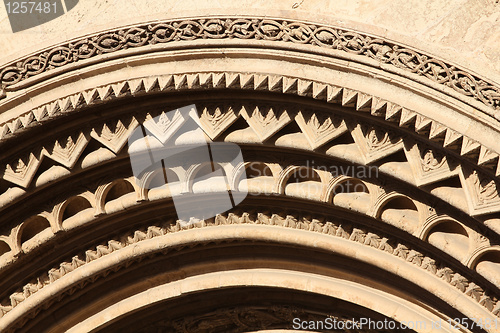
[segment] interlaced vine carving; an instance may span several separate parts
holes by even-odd
[[[185,20],[177,20],[141,25],[125,29],[114,30],[62,44],[9,64],[0,69],[0,96],[5,97],[5,91],[14,90],[11,86],[26,79],[65,65],[120,50],[176,41],[190,41],[198,39],[235,39],[277,41],[312,45],[367,57],[396,67],[427,78],[439,84],[445,85],[500,112],[500,87],[453,65],[418,51],[389,42],[381,38],[372,37],[356,32],[330,26],[278,19],[248,18],[197,18]]]

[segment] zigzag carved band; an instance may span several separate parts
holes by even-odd
[[[473,198],[491,195],[486,201],[472,200],[478,204],[468,210],[471,215],[491,213],[493,208],[499,205],[498,186],[495,176],[500,175],[500,162],[498,154],[489,150],[475,141],[455,132],[441,124],[395,104],[352,90],[294,78],[268,75],[232,73],[205,73],[199,74],[172,75],[151,78],[152,83],[148,83],[141,79],[127,81],[96,88],[63,98],[33,110],[16,122],[0,126],[0,139],[35,124],[35,119],[40,122],[50,119],[87,105],[96,105],[104,101],[150,93],[197,89],[234,88],[277,91],[320,99],[353,107],[357,110],[398,123],[400,127],[412,126],[418,132],[433,141],[437,138],[443,139],[439,144],[446,148],[452,149],[452,145],[456,145],[462,156],[472,159],[487,172],[493,168],[494,172],[476,173],[471,177],[464,175],[462,184],[473,183],[471,193],[480,193],[480,196],[472,195]],[[30,186],[43,156],[47,157],[72,169],[86,145],[89,138],[93,136],[115,153],[122,149],[127,138],[122,134],[131,129],[122,124],[117,127],[125,132],[110,133],[110,138],[116,138],[116,143],[111,144],[111,140],[101,140],[98,134],[91,134],[90,128],[74,137],[67,136],[35,148],[28,154],[21,154],[5,160],[0,166],[1,178],[24,188]],[[208,135],[213,139],[226,130],[229,125],[241,116],[240,110],[224,108],[215,110],[204,110],[201,118]],[[303,132],[310,142],[304,149],[313,150],[333,140],[336,136],[333,123],[323,123],[324,119],[320,116],[321,122],[298,125],[308,129]],[[288,123],[276,120],[262,132],[256,129],[260,136],[255,143],[261,144]],[[420,155],[410,164],[417,165],[422,164]],[[288,118],[295,119],[296,115],[292,112],[286,112]],[[432,170],[422,170],[422,175],[432,175]],[[123,123],[132,124],[129,119],[121,119]],[[375,162],[372,155],[365,163]],[[318,118],[306,116],[308,122]],[[301,118],[296,118],[299,123],[307,120]],[[252,112],[245,117],[253,118]],[[378,150],[370,148],[371,154]],[[254,113],[257,120],[260,112]],[[5,203],[0,195],[0,202]],[[427,160],[434,161],[435,157]],[[417,179],[424,179],[417,175]]]
[[[383,63],[392,65],[396,68],[405,70],[451,88],[460,93],[476,100],[495,110],[494,116],[500,120],[500,88],[476,75],[436,58],[380,38],[376,38],[355,32],[330,26],[280,19],[248,18],[224,18],[198,18],[158,22],[104,32],[58,45],[31,55],[0,68],[0,98],[5,96],[5,91],[15,90],[14,85],[22,81],[53,69],[94,57],[126,49],[176,41],[190,41],[200,39],[232,39],[278,41],[299,44],[307,44],[367,57]]]
[[[179,75],[159,76],[151,78],[150,83],[145,79],[137,79],[118,82],[83,91],[73,95],[63,97],[46,104],[37,107],[5,123],[0,123],[0,144],[6,144],[6,140],[23,130],[35,126],[40,123],[82,107],[99,104],[103,101],[150,93],[205,89],[247,89],[261,91],[271,91],[308,97],[349,107],[353,107],[358,111],[370,112],[374,116],[384,118],[389,121],[399,123],[400,127],[410,128],[414,127],[415,132],[424,135],[431,140],[438,142],[445,148],[457,147],[459,154],[473,160],[474,164],[485,167],[491,176],[500,176],[500,161],[498,152],[492,150],[461,133],[455,131],[443,124],[423,116],[414,110],[410,110],[402,106],[383,99],[354,90],[319,82],[292,77],[266,74],[227,72],[213,72],[208,73],[190,73]]]

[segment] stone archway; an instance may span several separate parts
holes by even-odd
[[[500,313],[498,300],[499,162],[498,87],[443,61],[381,39],[318,23],[256,17],[212,17],[150,23],[106,32],[64,43],[1,68],[0,77],[5,96],[1,102],[2,115],[2,221],[0,283],[2,294],[0,326],[4,331],[29,331],[37,327],[52,332],[69,329],[78,332],[137,327],[194,331],[280,329],[289,328],[295,315],[307,318],[373,318],[427,323],[414,331],[431,331],[433,323],[462,318],[480,318],[494,323]],[[169,190],[142,188],[132,175],[126,145],[130,133],[140,124],[173,108],[194,103],[198,108],[203,129],[209,140],[239,143],[247,162],[239,170],[254,168],[261,171],[248,181],[249,198],[234,210],[184,228],[176,219]],[[269,297],[240,302],[235,299],[253,293]],[[230,175],[235,189],[241,186],[237,173]],[[167,308],[177,314],[158,319]],[[335,308],[329,312],[313,302]],[[219,313],[207,305],[211,299]],[[461,331],[483,331],[479,327]]]

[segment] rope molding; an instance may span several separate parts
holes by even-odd
[[[197,18],[148,23],[127,28],[116,29],[67,42],[33,54],[8,64],[0,69],[0,98],[6,97],[6,92],[16,90],[14,85],[42,73],[103,54],[107,54],[121,50],[175,41],[190,41],[200,39],[233,39],[278,41],[312,45],[367,57],[426,78],[450,88],[481,103],[494,110],[491,114],[500,121],[500,88],[494,84],[452,64],[402,45],[398,45],[380,38],[332,26],[280,19],[234,17],[230,18]]]
[[[417,266],[450,284],[491,312],[495,316],[500,317],[500,304],[497,297],[490,294],[478,285],[455,271],[423,253],[409,247],[399,240],[393,241],[384,236],[369,230],[365,226],[359,227],[355,226],[351,223],[333,223],[320,216],[321,220],[302,217],[298,219],[290,215],[283,217],[278,214],[267,214],[259,212],[250,212],[246,212],[222,214],[208,220],[201,220],[186,227],[182,227],[181,221],[168,220],[160,225],[154,225],[127,233],[118,239],[110,239],[106,245],[102,244],[74,256],[69,260],[61,263],[58,267],[52,268],[17,291],[11,294],[9,298],[0,303],[0,319],[23,301],[43,288],[75,270],[102,257],[129,246],[143,241],[188,229],[222,225],[257,224],[297,229],[325,234],[350,240],[391,254]],[[97,278],[127,267],[134,261],[143,261],[143,257],[129,258],[97,275],[88,277],[87,281],[81,281],[68,290],[61,291],[60,297],[55,296],[59,301],[66,295],[72,295],[75,291],[83,288],[86,284],[95,282]],[[25,318],[21,322],[17,321],[17,325],[11,326],[9,332],[19,328],[26,323],[29,318]],[[37,313],[47,306],[40,305],[36,308],[32,308],[29,312]],[[166,253],[171,249],[164,249],[155,254]]]

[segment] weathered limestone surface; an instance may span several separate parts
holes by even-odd
[[[103,1],[82,1],[67,14],[47,23],[29,30],[12,34],[4,6],[0,6],[0,50],[0,64],[13,60],[22,55],[86,33],[151,20],[185,17],[228,14],[264,15],[270,17],[293,18],[333,24],[342,27],[369,33],[401,42],[444,59],[452,60],[463,67],[468,68],[489,79],[500,83],[500,4],[493,0],[444,0],[440,1],[428,0],[417,1],[399,0],[354,1],[348,0],[331,1],[315,0],[259,0],[255,1],[209,0],[205,1],[161,0],[107,0]]]
[[[0,23],[0,332],[67,331],[201,332],[256,331],[265,328],[289,328],[295,315],[307,318],[363,316],[401,320],[427,320],[428,327],[417,332],[432,332],[431,322],[459,317],[490,320],[486,332],[498,332],[492,323],[500,318],[500,29],[500,4],[493,0],[459,1],[333,1],[291,0],[225,1],[170,0],[82,1],[68,14],[30,30],[12,34],[6,17]],[[214,187],[206,164],[149,165],[139,176],[131,168],[130,154],[150,154],[146,147],[169,147],[186,139],[180,123],[168,118],[166,111],[194,103],[206,141],[239,144],[246,159],[235,167],[220,161],[228,184]],[[178,219],[172,198],[190,195],[198,209],[227,193],[248,192],[247,200],[232,210],[211,217]],[[147,145],[131,132],[148,129]]]

